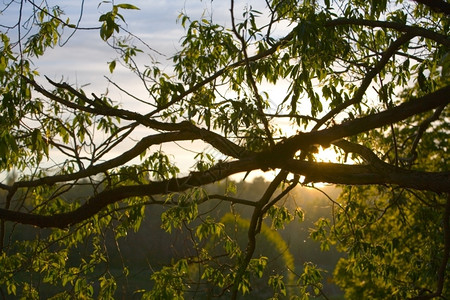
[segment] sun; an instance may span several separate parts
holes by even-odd
[[[244,178],[250,182],[257,178],[263,178],[269,182],[273,181],[279,171],[278,169],[269,171],[255,170],[248,174],[244,173],[240,173],[230,176],[234,180],[239,182]],[[317,163],[318,162],[335,163],[339,163],[338,158],[339,154],[334,151],[333,147],[324,148],[320,146],[318,148],[318,153],[314,154]],[[320,187],[329,186],[329,183],[316,182],[313,186]],[[302,182],[304,179],[303,175],[300,181]]]
[[[318,153],[317,153],[313,156],[316,158],[317,162],[325,162],[338,163],[338,155],[332,147],[324,148],[320,146],[319,147]]]
[[[300,131],[300,128],[296,125],[291,122],[293,121],[285,120],[277,120],[277,123],[272,125],[275,125],[279,131],[280,135],[281,135],[287,138],[297,135]],[[325,162],[338,163],[338,153],[335,152],[334,147],[323,148],[322,146],[318,145],[318,153],[315,153],[314,156],[317,162]]]

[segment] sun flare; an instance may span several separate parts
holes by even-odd
[[[338,155],[332,147],[324,148],[320,146],[319,147],[318,154],[317,152],[314,156],[318,162],[325,162],[338,163]]]

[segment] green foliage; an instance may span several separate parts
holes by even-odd
[[[311,263],[305,263],[303,272],[297,282],[301,285],[300,294],[302,295],[301,299],[309,299],[310,293],[313,296],[318,296],[321,294],[322,284],[321,285],[322,277],[321,270]],[[307,288],[311,288],[312,293],[308,292]]]
[[[292,215],[286,207],[277,207],[275,204],[273,207],[272,205],[268,211],[268,215],[271,217],[272,221],[271,227],[274,229],[284,229],[285,224],[289,223],[290,222],[294,219],[294,215]]]
[[[184,275],[188,272],[188,265],[187,260],[183,259],[176,262],[170,267],[165,267],[160,271],[154,273],[150,278],[155,282],[155,286],[150,292],[146,292],[142,295],[144,299],[184,299],[183,294],[184,286],[183,279]]]
[[[258,244],[261,244],[261,249],[259,250],[262,256],[263,253],[267,255],[271,253],[269,259],[274,259],[280,255],[282,259],[282,265],[277,267],[274,266],[275,262],[272,262],[272,268],[277,268],[284,269],[284,271],[278,270],[282,275],[277,280],[281,281],[281,278],[285,277],[289,285],[293,285],[295,280],[294,274],[291,272],[295,269],[294,258],[289,251],[289,247],[278,232],[275,231],[263,223],[262,225]],[[227,226],[229,231],[230,231],[234,222],[238,228],[235,228],[236,232],[235,234],[241,232],[241,235],[245,233],[248,229],[250,225],[249,221],[233,215],[229,213],[222,217],[221,222]],[[267,273],[266,271],[265,283],[272,287],[274,294],[283,293],[281,290],[280,283],[273,282],[272,276],[267,277]],[[267,257],[262,257],[257,261],[260,267],[252,272],[257,277],[261,278],[264,267],[267,263]],[[242,236],[238,236],[238,240],[242,243],[246,239]],[[250,272],[252,270],[252,260],[249,265]],[[228,247],[226,241],[224,247]],[[287,292],[285,288],[283,288],[285,294]],[[228,236],[232,236],[231,232]],[[261,259],[263,260],[261,264]]]
[[[83,10],[75,24],[66,16],[62,6],[26,1],[7,2],[0,7],[1,15],[18,14],[13,24],[0,23],[0,174],[5,178],[0,185],[0,292],[3,296],[26,299],[53,298],[110,299],[133,293],[145,299],[181,299],[193,297],[308,299],[325,295],[325,273],[320,263],[297,258],[282,234],[297,220],[301,223],[307,219],[298,199],[288,198],[295,185],[326,181],[344,185],[337,201],[328,196],[331,216],[319,218],[309,230],[309,238],[318,242],[321,252],[336,249],[344,253],[331,276],[349,299],[397,299],[443,297],[449,293],[450,203],[448,192],[450,113],[443,93],[450,85],[449,18],[423,1],[316,1],[274,0],[252,5],[231,1],[231,19],[217,24],[213,3],[198,19],[181,12],[177,18],[184,32],[175,53],[162,54],[128,30],[124,12],[140,10],[132,4],[102,1],[97,8],[96,27],[82,27]],[[40,60],[51,55],[54,47],[65,46],[73,34],[82,34],[94,30],[104,46],[115,51],[116,55],[105,57],[108,89],[93,94],[89,86],[67,83],[65,78],[53,81],[38,72]],[[130,258],[121,256],[121,247],[134,232],[139,232],[148,220],[149,211],[158,205],[162,207],[156,221],[163,232],[180,238],[182,245],[175,244],[170,264],[141,265],[146,277],[140,287],[126,286]],[[261,190],[242,198],[237,183],[229,179],[216,194],[203,187],[236,174],[255,170],[275,171],[275,179]],[[333,143],[340,166],[321,162],[312,148],[327,147]],[[142,84],[143,94],[112,80],[124,70],[135,76],[130,82]],[[407,107],[404,119],[394,119],[400,105]],[[352,166],[344,165],[350,152]]]
[[[220,238],[224,233],[224,225],[221,223],[215,223],[213,219],[209,217],[204,221],[204,222],[197,227],[195,235],[198,237],[199,241],[200,241],[205,238]]]
[[[361,298],[372,299],[379,299],[385,297],[393,297],[397,299],[403,299],[411,297],[417,293],[417,286],[433,286],[435,282],[433,278],[439,269],[442,257],[431,249],[442,249],[444,245],[441,225],[442,213],[434,206],[445,201],[442,197],[428,195],[431,206],[424,206],[419,204],[420,200],[424,195],[415,195],[405,191],[377,191],[378,197],[363,201],[353,195],[370,197],[374,191],[366,188],[349,188],[340,196],[344,208],[336,217],[335,231],[331,231],[330,237],[349,254],[347,258],[342,258],[336,268],[335,277],[339,284],[344,287],[347,297],[351,299]],[[425,233],[417,229],[427,227]]]
[[[125,22],[123,15],[119,13],[119,9],[138,10],[139,8],[133,5],[124,3],[122,4],[117,4],[113,5],[111,11],[104,14],[99,17],[99,21],[103,23],[102,24],[100,30],[100,37],[105,41],[109,39],[113,35],[114,31],[119,32],[121,26],[116,22],[119,20]]]

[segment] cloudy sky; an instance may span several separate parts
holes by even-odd
[[[158,56],[159,62],[170,64],[169,58],[180,48],[179,43],[185,31],[176,19],[182,12],[196,20],[204,15],[208,18],[213,17],[214,21],[224,24],[230,24],[229,1],[173,0],[134,1],[130,0],[115,3],[129,3],[137,6],[141,10],[121,10],[127,23],[126,28],[141,39],[151,47],[161,53],[166,54],[165,58],[149,51],[151,55]],[[103,74],[108,70],[106,62],[111,60],[117,56],[99,37],[98,29],[93,31],[80,31],[73,35],[64,47],[54,49],[39,62],[39,69],[49,76],[77,76],[81,82],[96,82],[99,78],[96,70]],[[98,6],[98,1],[86,1],[80,27],[95,27],[101,25],[98,21],[99,16],[110,9],[110,4],[102,4]],[[56,1],[65,12],[74,24],[80,15],[81,1],[66,0],[64,1]],[[242,4],[256,2],[252,5],[262,5],[264,1],[244,1]],[[69,29],[65,36],[69,36],[71,32]],[[242,13],[236,8],[237,14]]]
[[[141,97],[146,95],[142,85],[136,84],[136,78],[119,65],[113,75],[109,74],[107,62],[117,58],[117,54],[100,39],[98,30],[78,31],[71,37],[72,30],[68,29],[64,33],[62,41],[66,41],[64,46],[49,50],[43,57],[36,61],[35,66],[40,73],[56,81],[63,80],[71,84],[84,87],[86,92],[100,94],[108,88],[115,101],[121,102],[124,108],[143,111],[125,95],[118,93],[108,83],[104,76],[108,76],[115,82]],[[170,71],[170,57],[180,49],[179,42],[184,34],[184,30],[176,18],[183,12],[193,19],[204,17],[208,19],[212,17],[214,21],[224,25],[230,25],[230,0],[163,0],[139,1],[127,0],[114,3],[129,3],[137,6],[141,10],[121,10],[127,23],[126,28],[141,39],[152,48],[166,56],[162,56],[150,51],[148,52]],[[48,0],[49,4],[57,3],[65,13],[65,17],[69,17],[71,23],[76,23],[79,18],[82,5],[84,5],[79,27],[96,27],[100,25],[98,19],[100,15],[110,10],[111,4],[106,3],[98,5],[100,1]],[[245,5],[251,6],[256,10],[264,11],[265,1],[261,0],[248,0],[246,1],[236,1],[235,10],[235,17],[241,17]],[[19,13],[19,6],[13,6],[2,12],[0,23],[12,25],[17,21]],[[183,169],[192,167],[194,157],[184,151],[180,161],[184,162]],[[173,145],[163,149],[180,158],[179,148]],[[205,145],[184,143],[185,147],[190,148],[195,147],[200,149]],[[150,63],[150,57],[143,56],[139,59],[142,64]],[[25,1],[24,14],[29,13],[31,8],[30,4]],[[141,43],[138,47],[145,47]],[[143,136],[149,132],[142,132]],[[283,28],[277,28],[282,32]]]
[[[127,23],[126,28],[154,49],[166,55],[166,57],[159,56],[149,51],[151,55],[158,56],[159,61],[163,64],[170,64],[169,58],[179,49],[179,43],[184,31],[180,24],[177,24],[177,17],[182,11],[199,17],[203,11],[208,10],[208,4],[199,0],[167,0],[165,1],[122,1],[138,6],[141,10],[121,10]],[[91,31],[78,31],[67,43],[64,47],[54,49],[39,62],[39,69],[48,76],[57,78],[63,76],[72,80],[78,80],[80,84],[90,83],[96,85],[101,83],[106,84],[103,75],[108,73],[107,62],[117,57],[117,54],[100,39],[98,30]],[[110,9],[109,3],[98,6],[98,1],[86,1],[80,27],[95,27],[101,25],[98,21],[99,16]],[[70,18],[73,23],[79,18],[81,1],[58,1],[60,6]],[[115,75],[113,73],[113,79],[121,79],[122,71],[119,66]],[[64,35],[69,37],[70,30]],[[145,47],[141,43],[138,47]]]
[[[141,86],[136,86],[136,79],[129,72],[118,66],[113,74],[109,75],[107,63],[118,57],[117,53],[102,41],[99,36],[99,30],[79,30],[73,35],[73,29],[66,28],[62,38],[64,46],[48,50],[44,56],[35,61],[35,66],[41,74],[57,81],[63,79],[69,83],[84,86],[88,84],[87,91],[101,93],[109,86],[103,75],[107,75],[122,86],[131,88],[134,92],[145,94]],[[204,17],[220,24],[231,25],[230,12],[230,0],[152,0],[148,1],[124,0],[115,3],[130,3],[140,8],[140,10],[120,10],[126,21],[125,27],[153,49],[166,56],[162,56],[151,51],[147,52],[157,59],[170,72],[171,63],[170,59],[180,48],[180,41],[184,34],[184,30],[177,20],[180,13],[184,13],[193,19],[198,19]],[[50,6],[57,4],[65,13],[63,19],[70,18],[70,23],[75,24],[79,20],[81,8],[83,12],[79,23],[79,27],[100,27],[99,16],[111,9],[111,4],[93,0],[86,1],[78,0],[47,0]],[[238,18],[242,16],[244,6],[250,6],[264,12],[265,0],[235,0],[235,16]],[[18,3],[12,5],[2,12],[0,16],[0,24],[13,25],[19,18],[19,0]],[[29,15],[32,8],[28,1],[24,1],[23,14],[23,21]],[[139,62],[143,64],[150,64],[150,57],[141,56]],[[11,36],[17,34],[16,29],[10,31]],[[144,44],[137,44],[141,49],[146,50]],[[117,99],[122,102],[127,99]],[[126,35],[125,31],[120,33]]]

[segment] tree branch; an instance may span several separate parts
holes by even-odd
[[[434,92],[418,98],[409,101],[379,113],[356,119],[325,129],[318,131],[298,134],[285,140],[274,147],[278,151],[291,157],[300,149],[308,149],[310,145],[318,144],[328,147],[330,143],[337,140],[364,132],[406,119],[414,115],[422,113],[441,106],[447,106],[450,102],[450,86],[447,86]],[[262,160],[266,159],[265,154],[262,154]]]
[[[218,134],[208,130],[200,128],[187,121],[176,123],[166,123],[157,121],[152,119],[147,115],[143,115],[132,111],[99,105],[69,85],[64,83],[56,83],[47,78],[51,84],[59,88],[67,89],[71,93],[82,99],[86,102],[94,106],[92,107],[88,107],[77,104],[61,98],[43,88],[33,80],[25,78],[38,92],[51,99],[68,107],[90,113],[114,117],[118,117],[126,120],[135,121],[147,127],[158,130],[169,131],[184,131],[194,133],[197,135],[191,139],[201,139],[210,144],[224,154],[235,158],[239,158],[246,154],[245,149]]]
[[[0,210],[0,219],[44,227],[64,227],[76,223],[93,215],[107,205],[129,197],[138,196],[146,196],[184,190],[192,186],[199,186],[214,182],[239,172],[245,172],[257,169],[278,168],[285,169],[293,173],[306,176],[308,181],[344,184],[395,184],[403,187],[440,192],[450,192],[450,172],[437,173],[413,171],[394,167],[382,162],[378,165],[361,166],[336,164],[317,163],[293,160],[293,156],[296,151],[314,144],[328,144],[336,140],[388,124],[400,121],[411,116],[449,103],[450,85],[428,95],[415,99],[383,112],[351,121],[320,131],[299,134],[278,144],[269,151],[251,155],[234,162],[222,163],[221,168],[213,167],[209,171],[193,173],[187,177],[179,179],[172,179],[147,185],[122,187],[102,192],[92,197],[82,207],[71,213],[52,216],[40,216],[7,210]],[[191,139],[197,137],[188,132],[168,133],[144,138],[139,145],[114,160],[96,166],[90,167],[77,173],[45,177],[32,181],[15,183],[15,187],[36,186],[42,184],[53,184],[57,182],[68,181],[96,174],[138,154],[151,144],[176,139]]]
[[[357,103],[361,102],[362,99],[367,89],[375,76],[382,70],[392,57],[402,45],[409,41],[414,35],[410,33],[405,33],[391,44],[386,50],[376,65],[367,74],[362,81],[358,89],[352,99],[348,101],[344,102],[332,109],[323,117],[317,122],[313,129],[314,130],[318,130],[324,123],[337,114],[346,108]]]
[[[344,140],[339,140],[332,143],[337,146],[343,150],[348,153],[354,153],[358,154],[368,163],[374,166],[384,166],[385,164],[376,154],[372,152],[372,150],[364,146]]]
[[[447,201],[445,206],[445,210],[443,216],[443,226],[444,244],[443,257],[439,268],[437,274],[437,278],[438,278],[436,291],[432,293],[424,295],[420,295],[409,299],[412,300],[421,300],[437,298],[441,297],[444,287],[445,280],[447,276],[447,265],[450,258],[450,192],[447,196]]]
[[[383,167],[368,165],[352,165],[302,161],[292,159],[285,162],[284,164],[276,163],[271,166],[273,168],[284,168],[293,173],[305,176],[305,182],[324,182],[337,184],[356,185],[370,185],[377,184],[381,185],[390,184],[398,185],[405,188],[433,191],[439,193],[446,193],[450,192],[450,172],[426,172],[410,170],[396,167],[383,163]]]
[[[121,186],[108,190],[103,191],[91,197],[79,208],[71,212],[47,216],[13,211],[6,209],[0,209],[0,219],[25,224],[30,224],[41,227],[52,227],[63,228],[80,222],[92,216],[108,205],[132,197],[142,197],[183,191],[196,186],[201,186],[221,180],[233,174],[259,169],[267,167],[267,164],[261,164],[258,160],[252,159],[243,160],[226,163],[220,168],[214,167],[204,172],[192,172],[189,176],[182,178],[175,178],[143,185]],[[325,182],[339,184],[361,185],[376,184],[393,184],[408,188],[450,193],[450,172],[424,172],[401,169],[385,164],[383,168],[366,165],[348,165],[329,163],[321,163],[288,159],[282,163],[274,157],[274,161],[270,163],[270,168],[284,168],[290,172],[305,176],[307,182]],[[261,205],[265,205],[272,190],[268,190],[262,198]]]
[[[414,161],[417,156],[416,150],[419,143],[423,135],[430,124],[435,121],[438,120],[441,114],[445,107],[446,106],[442,106],[438,108],[437,108],[433,114],[431,116],[424,120],[425,121],[419,125],[418,131],[413,142],[407,158],[401,158],[401,160],[403,160],[409,163],[410,164]]]
[[[52,185],[61,182],[65,182],[88,177],[101,173],[124,164],[128,162],[139,155],[148,148],[153,145],[157,145],[166,142],[186,140],[192,140],[197,138],[197,135],[190,132],[172,132],[170,133],[164,133],[145,137],[138,142],[134,147],[118,156],[105,162],[95,165],[90,166],[75,173],[42,177],[38,179],[29,181],[18,181],[13,184],[13,187],[18,188],[29,187],[33,187],[41,185]]]
[[[247,79],[252,90],[255,98],[255,102],[261,122],[263,123],[264,129],[270,145],[272,148],[275,144],[270,129],[269,123],[263,110],[263,100],[260,94],[251,69],[250,62],[247,50],[247,44],[243,36],[238,32],[235,24],[234,9],[234,1],[232,0],[230,9],[232,26],[232,30],[234,34],[240,42],[242,47],[242,51],[244,55],[245,64],[247,76]]]
[[[430,39],[438,43],[443,45],[448,48],[450,48],[450,38],[446,35],[441,34],[421,27],[411,26],[396,22],[383,21],[358,19],[339,18],[332,20],[325,22],[325,26],[329,27],[333,26],[352,25],[357,25],[371,27],[375,27],[395,29],[395,30],[406,33],[413,36],[419,36]]]
[[[132,197],[142,197],[161,194],[166,194],[172,192],[180,192],[196,186],[201,186],[221,180],[233,174],[250,170],[257,169],[257,163],[250,161],[238,161],[228,163],[226,168],[213,168],[205,172],[192,172],[190,175],[183,178],[175,178],[158,182],[153,182],[148,184],[125,186],[121,186],[111,189],[102,191],[92,196],[82,205],[76,210],[69,212],[52,215],[40,215],[8,210],[6,209],[0,209],[0,219],[25,224],[29,224],[41,227],[48,227],[65,228],[90,218],[108,205]]]
[[[447,15],[450,15],[450,3],[447,2],[442,0],[415,0],[415,1],[424,5],[428,7],[432,10],[439,13],[443,13]]]
[[[247,233],[248,239],[247,248],[246,246],[245,256],[241,262],[239,263],[239,267],[236,273],[236,277],[234,278],[234,282],[232,294],[232,299],[237,299],[237,296],[239,284],[247,268],[254,253],[256,246],[256,236],[259,232],[261,227],[262,218],[264,213],[263,210],[264,206],[268,203],[270,199],[280,184],[285,179],[288,174],[288,172],[281,170],[270,184],[260,199],[255,207],[250,221],[249,228]]]
[[[146,115],[149,117],[154,115],[170,107],[183,99],[183,98],[197,90],[201,87],[213,81],[227,72],[232,69],[242,66],[246,64],[246,60],[243,59],[223,68],[219,70],[214,74],[209,77],[204,79],[179,95],[174,97],[171,101],[162,106]],[[282,48],[289,41],[295,36],[295,29],[288,34],[277,42],[273,44],[271,48],[252,56],[248,57],[247,62],[251,62],[259,60],[263,58],[271,55]]]

